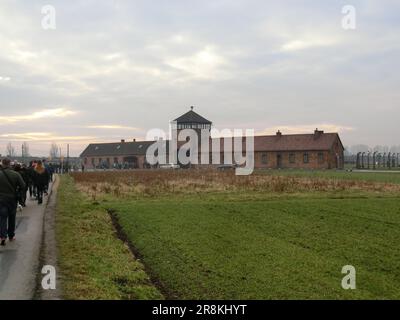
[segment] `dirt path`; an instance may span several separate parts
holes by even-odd
[[[12,243],[7,243],[6,247],[0,248],[0,300],[26,300],[33,299],[35,296],[40,265],[40,257],[42,246],[46,205],[39,206],[35,201],[27,200],[27,206],[22,212],[18,211],[16,220],[17,224],[16,236],[17,240]],[[49,198],[47,196],[44,202],[46,204]],[[55,195],[50,194],[50,200]]]

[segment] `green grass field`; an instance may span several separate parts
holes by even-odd
[[[400,214],[399,199],[394,198],[356,199],[311,199],[263,200],[251,201],[238,199],[226,201],[222,195],[220,199],[171,199],[138,201],[112,204],[113,209],[117,210],[120,222],[130,239],[141,253],[145,262],[170,291],[171,297],[189,299],[295,299],[378,298],[383,299],[400,298],[400,248]],[[341,270],[344,265],[353,265],[357,271],[357,290],[347,292],[341,288]]]
[[[143,265],[134,258],[126,245],[118,240],[110,218],[106,211],[86,199],[76,189],[70,177],[63,176],[59,190],[57,200],[56,225],[59,256],[59,264],[61,271],[63,298],[76,300],[81,299],[109,300],[130,299],[163,299],[162,295],[151,282],[144,270]]]
[[[116,181],[99,188],[98,183],[107,179],[108,174],[74,176],[81,189],[88,194],[86,198],[88,202],[96,200],[102,209],[115,211],[119,222],[130,241],[140,253],[141,259],[152,279],[161,286],[167,298],[182,299],[400,299],[400,196],[397,177],[388,177],[384,174],[361,174],[354,179],[352,173],[340,172],[276,172],[256,173],[260,175],[283,176],[283,180],[267,176],[259,189],[245,182],[241,190],[213,192],[198,188],[199,176],[192,177],[190,189],[201,191],[170,193],[170,185],[163,183],[160,188],[160,176],[145,179],[132,173],[125,185],[119,184],[118,192],[114,188]],[[355,266],[357,273],[357,290],[342,290],[341,282],[344,275],[340,272],[345,265]],[[264,186],[274,184],[281,185],[287,178],[290,185],[299,178],[298,186],[318,186],[311,190],[294,193],[289,187],[288,192],[275,192],[280,188],[270,187],[269,192],[263,192]],[[329,188],[325,192],[324,179],[357,181],[343,185],[325,181]],[[155,194],[143,188],[142,184],[157,188]],[[213,177],[219,183],[230,177]],[[109,176],[109,180],[121,181],[121,178]],[[370,190],[360,191],[359,186],[367,186]],[[175,178],[188,180],[190,176],[180,176]],[[217,188],[208,182],[210,190]],[[330,190],[336,185],[339,190]]]

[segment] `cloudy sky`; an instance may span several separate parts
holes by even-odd
[[[6,154],[6,143],[12,142],[18,152],[23,141],[29,142],[31,155],[48,155],[51,141],[64,147],[70,142],[72,155],[78,155],[88,142],[141,138],[152,128],[168,128],[168,122],[186,112],[192,104],[196,111],[212,121],[217,128],[254,128],[257,133],[273,133],[279,128],[283,133],[312,132],[316,127],[331,131],[340,131],[344,145],[363,144],[400,145],[400,0],[309,1],[303,0],[270,1],[264,0],[157,0],[153,1],[111,0],[0,0],[0,154]],[[351,4],[356,8],[356,30],[342,29],[343,6]],[[56,10],[56,30],[46,30],[42,28],[43,5],[52,5]]]

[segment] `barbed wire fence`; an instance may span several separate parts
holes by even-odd
[[[349,165],[353,165],[353,167],[359,170],[393,170],[400,170],[400,153],[390,152],[380,152],[376,151],[374,152],[359,152],[354,155],[349,155],[345,157],[345,162]]]

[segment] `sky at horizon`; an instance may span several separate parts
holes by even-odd
[[[161,1],[95,0],[44,1],[2,0],[0,4],[0,154],[5,155],[7,143],[12,142],[18,154],[24,141],[28,142],[31,155],[48,156],[51,142],[59,144],[64,150],[69,142],[72,156],[78,156],[88,143],[138,139],[144,139],[148,130],[155,128],[167,130],[169,122],[186,112],[194,105],[195,111],[213,122],[217,129],[254,129],[257,134],[274,134],[278,129],[284,133],[312,133],[315,128],[340,133],[344,145],[374,145],[400,146],[400,89],[399,57],[400,53],[400,1],[388,0],[321,1],[313,0],[296,0],[276,1],[254,0]],[[356,30],[342,29],[342,7],[349,4],[356,8]],[[42,28],[43,5],[52,5],[56,11],[56,30],[46,30]]]

